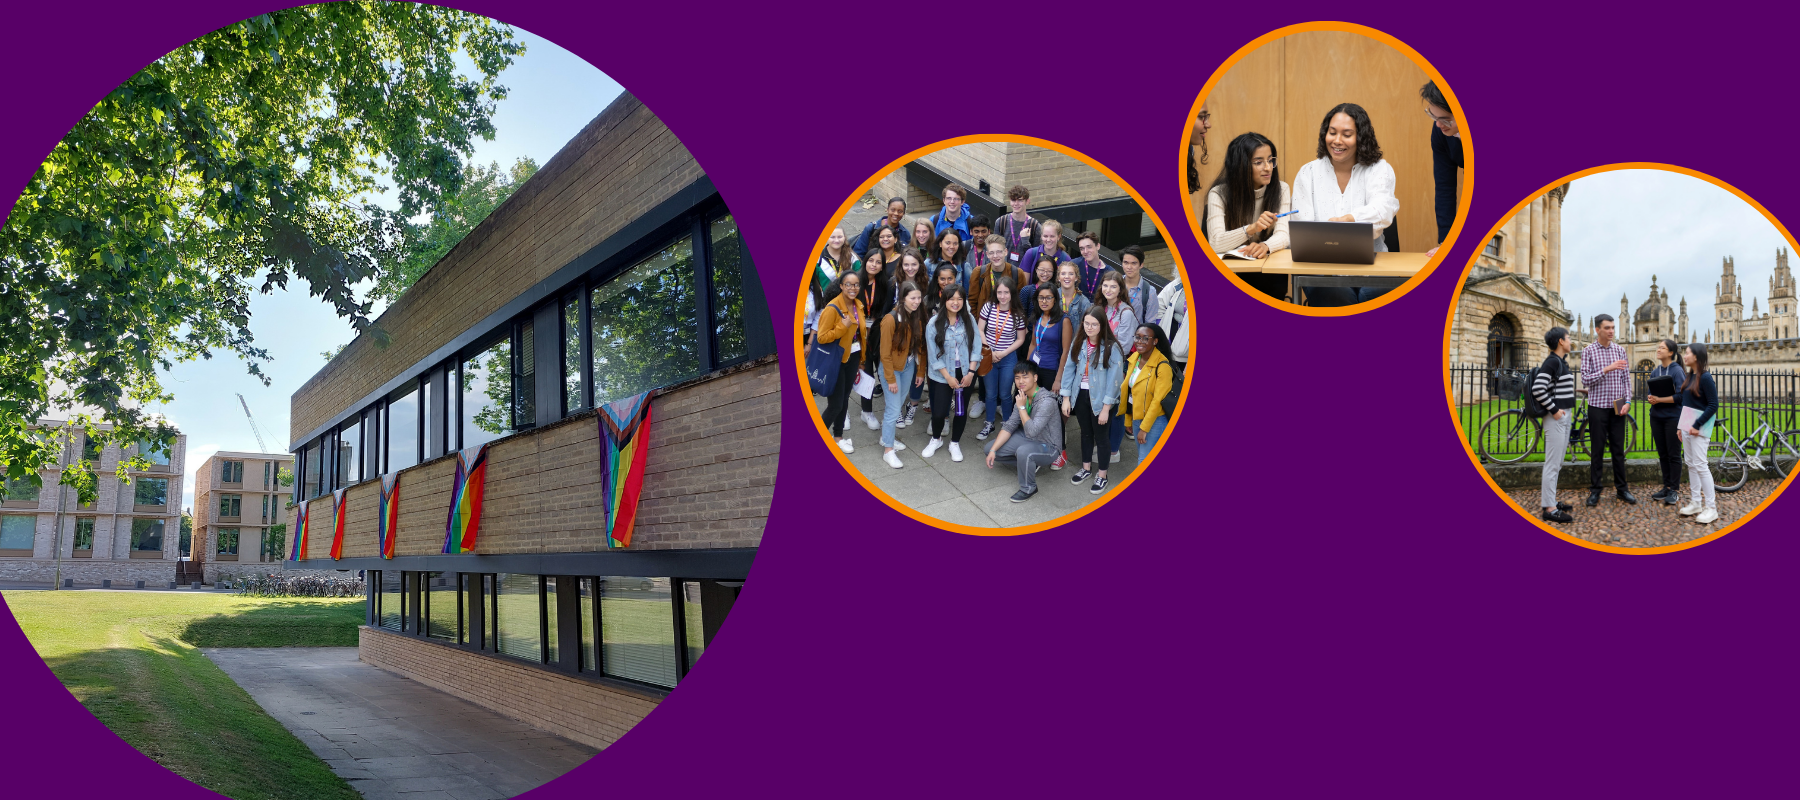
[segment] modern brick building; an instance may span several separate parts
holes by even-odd
[[[186,436],[178,434],[171,452],[156,452],[141,442],[123,451],[116,445],[98,446],[76,433],[77,441],[54,468],[41,471],[42,488],[33,488],[28,481],[4,480],[4,500],[0,502],[0,580],[50,582],[58,575],[79,585],[99,585],[108,580],[119,586],[135,586],[138,580],[149,586],[164,586],[177,579]],[[85,455],[92,463],[97,479],[98,498],[93,505],[79,505],[74,490],[60,487],[61,465]],[[142,449],[152,463],[147,471],[130,471],[130,485],[112,478],[119,461]],[[58,428],[65,423],[40,419],[38,429]],[[56,535],[60,518],[61,538]]]
[[[367,570],[370,592],[361,659],[579,741],[604,747],[628,730],[688,673],[724,621],[751,566],[770,504],[778,448],[779,380],[766,300],[731,213],[697,162],[656,116],[631,95],[622,95],[376,320],[392,340],[382,348],[359,336],[291,399],[297,500],[310,514],[303,568]],[[630,546],[608,548],[599,419],[594,408],[652,391],[642,494]],[[474,553],[443,553],[459,450],[487,443],[483,509]],[[381,558],[377,534],[383,475],[398,475],[393,558]],[[344,489],[343,558],[332,560],[334,490]]]
[[[214,583],[218,578],[278,569],[287,556],[287,533],[279,529],[272,535],[270,529],[288,516],[283,507],[292,497],[292,484],[281,486],[280,475],[285,468],[292,475],[293,455],[221,451],[203,461],[196,474],[196,497],[193,511],[192,562],[202,565],[205,583]]]

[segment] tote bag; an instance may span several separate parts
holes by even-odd
[[[835,387],[843,362],[843,346],[837,343],[819,344],[816,332],[809,345],[806,357],[806,368],[813,393],[817,395],[829,396]]]

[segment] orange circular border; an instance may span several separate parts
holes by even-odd
[[[1784,492],[1800,471],[1789,475],[1757,507],[1730,525],[1699,538],[1680,544],[1646,548],[1626,548],[1597,544],[1571,536],[1543,521],[1514,502],[1483,468],[1457,413],[1448,360],[1455,316],[1465,283],[1479,256],[1479,252],[1473,254],[1462,272],[1445,321],[1443,347],[1445,395],[1449,412],[1465,451],[1477,472],[1505,505],[1542,530],[1568,542],[1596,551],[1630,555],[1652,555],[1686,550],[1715,540],[1750,522]],[[1683,167],[1653,162],[1623,162],[1585,169],[1550,182],[1515,205],[1492,227],[1481,241],[1490,241],[1505,224],[1529,204],[1559,185],[1598,173],[1634,169],[1651,169],[1682,174],[1703,180],[1728,191],[1761,213],[1793,247],[1800,247],[1791,232],[1762,205],[1735,187],[1707,174]]]
[[[962,144],[1005,142],[1028,144],[1056,151],[1080,161],[1104,175],[1127,193],[1152,220],[1169,245],[1169,250],[1183,281],[1183,290],[1190,316],[1194,308],[1193,287],[1179,250],[1161,219],[1141,194],[1111,170],[1085,154],[1063,145],[1035,137],[1008,134],[965,135],[937,142],[914,150],[888,163],[854,190],[827,222],[811,254],[808,264],[818,262],[833,230],[849,211],[850,207],[884,177],[921,156]],[[900,503],[873,485],[836,446],[818,413],[809,414],[828,451],[846,472],[874,497],[893,509],[920,522],[941,529],[974,536],[1012,536],[1030,534],[1072,522],[1105,505],[1129,488],[1139,475],[1148,469],[1166,445],[1182,411],[1191,397],[1192,375],[1191,370],[1185,375],[1180,397],[1161,438],[1148,456],[1100,501],[1046,522],[1012,528],[980,528],[958,524],[926,515]],[[793,328],[797,334],[804,330],[805,304],[810,281],[801,280],[798,287]],[[812,407],[810,384],[805,365],[805,352],[794,360],[800,386]],[[1193,325],[1188,324],[1191,352],[1197,341]]]
[[[1222,275],[1248,296],[1280,311],[1315,317],[1349,316],[1375,310],[1403,297],[1430,276],[1445,259],[1460,236],[1471,205],[1473,181],[1473,147],[1467,124],[1468,118],[1446,80],[1422,55],[1396,38],[1376,29],[1347,22],[1321,21],[1286,26],[1261,36],[1240,48],[1218,67],[1202,88],[1184,121],[1178,160],[1178,186],[1182,187],[1189,225],[1205,256]],[[1191,199],[1186,193],[1187,167],[1194,119],[1217,83],[1227,71],[1253,51],[1270,42],[1294,34],[1309,31],[1334,31],[1355,33],[1378,41],[1407,56],[1434,81],[1451,105],[1451,111],[1462,123],[1460,130],[1465,156],[1456,221],[1437,254],[1415,275],[1399,287],[1371,301],[1342,307],[1300,306],[1270,297],[1250,286],[1229,269],[1209,247]]]

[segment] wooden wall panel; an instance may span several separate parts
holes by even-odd
[[[1284,58],[1287,37],[1269,43],[1248,54],[1221,77],[1207,100],[1213,126],[1207,135],[1209,163],[1198,166],[1202,185],[1201,194],[1193,202],[1204,204],[1205,193],[1217,177],[1223,165],[1228,144],[1239,135],[1249,132],[1260,133],[1275,142],[1278,149],[1278,164],[1283,181],[1292,186],[1291,171],[1305,160],[1304,154],[1290,155],[1283,132]]]

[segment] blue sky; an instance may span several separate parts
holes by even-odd
[[[1562,221],[1562,292],[1566,307],[1588,321],[1601,312],[1617,316],[1621,294],[1629,297],[1631,312],[1647,299],[1652,276],[1668,291],[1669,303],[1679,313],[1681,298],[1687,298],[1691,339],[1700,340],[1711,330],[1722,259],[1731,256],[1744,297],[1744,315],[1749,315],[1752,296],[1765,314],[1777,248],[1789,247],[1779,230],[1751,205],[1722,188],[1684,174],[1659,170],[1619,170],[1583,177],[1572,184],[1564,203]],[[1800,267],[1790,253],[1790,268]]]
[[[164,388],[174,395],[174,402],[151,409],[164,414],[187,435],[187,479],[184,483],[183,509],[193,507],[194,474],[200,463],[218,450],[261,451],[235,395],[243,393],[271,451],[287,452],[291,395],[326,363],[321,354],[353,339],[353,329],[319,298],[308,296],[305,281],[290,281],[288,291],[254,296],[250,307],[256,344],[267,349],[273,360],[261,368],[273,381],[268,387],[248,374],[243,361],[228,355],[178,365],[163,377]],[[542,38],[521,30],[517,32],[528,50],[498,78],[510,91],[507,99],[499,103],[494,119],[497,131],[494,141],[477,142],[472,162],[510,164],[523,155],[543,164],[622,92],[620,86],[593,66]]]

